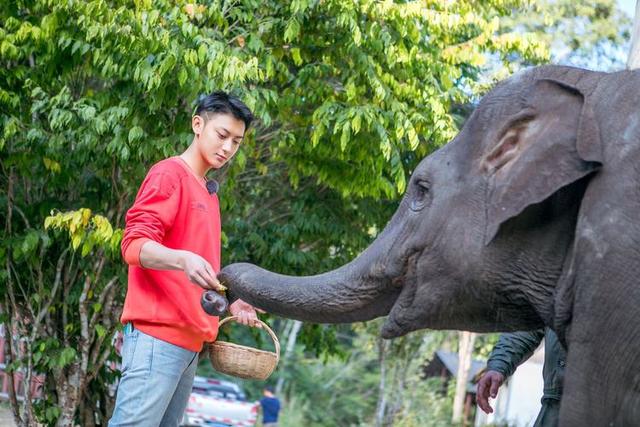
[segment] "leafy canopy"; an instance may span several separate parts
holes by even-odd
[[[28,352],[14,355],[18,366],[48,371],[47,398],[35,405],[36,415],[42,422],[68,424],[74,416],[82,426],[109,405],[96,405],[82,392],[103,390],[114,375],[104,362],[114,356],[109,338],[115,330],[125,290],[124,267],[117,252],[125,212],[151,163],[184,150],[191,137],[189,124],[195,98],[202,93],[222,88],[239,94],[255,111],[259,122],[230,166],[216,175],[222,184],[226,260],[249,260],[282,272],[306,274],[334,267],[353,257],[382,229],[418,160],[453,137],[459,123],[451,111],[467,102],[490,55],[505,63],[516,57],[528,61],[544,60],[549,54],[534,35],[506,31],[500,22],[522,2],[501,0],[396,2],[364,0],[270,1],[245,0],[192,3],[163,0],[19,0],[0,6],[0,216],[4,230],[0,245],[2,310],[13,323]],[[336,344],[330,329],[309,326],[305,331],[314,343]]]

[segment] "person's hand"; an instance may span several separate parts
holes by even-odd
[[[202,257],[192,252],[186,251],[182,251],[181,258],[181,265],[182,269],[192,283],[196,284],[206,290],[212,290],[220,292],[227,290],[218,280],[211,264]]]
[[[496,398],[499,387],[504,383],[505,379],[504,375],[496,371],[488,370],[483,375],[477,384],[477,393],[476,398],[478,406],[487,414],[493,413],[493,409],[488,402],[489,397]]]
[[[238,299],[234,303],[230,305],[229,310],[232,315],[237,317],[237,321],[242,324],[258,328],[262,327],[258,320],[256,311],[263,313],[265,312],[263,310],[257,309],[242,300]]]

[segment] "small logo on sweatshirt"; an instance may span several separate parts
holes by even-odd
[[[191,203],[191,208],[197,210],[204,211],[202,212],[207,212],[207,207],[205,203],[198,201],[196,201]]]

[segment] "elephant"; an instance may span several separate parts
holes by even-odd
[[[384,338],[394,338],[422,328],[463,330],[481,332],[530,330],[548,326],[556,332],[568,352],[560,421],[561,426],[640,425],[640,181],[640,70],[605,73],[564,66],[550,65],[526,69],[497,84],[482,99],[455,138],[425,158],[415,168],[396,212],[371,245],[352,261],[335,270],[308,277],[294,277],[273,273],[248,263],[230,264],[218,275],[230,288],[231,294],[275,315],[318,323],[347,323],[387,316],[380,332]]]

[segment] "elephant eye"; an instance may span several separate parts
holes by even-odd
[[[411,201],[410,208],[414,211],[418,211],[424,208],[428,204],[430,193],[430,183],[425,180],[414,180],[413,196]]]

